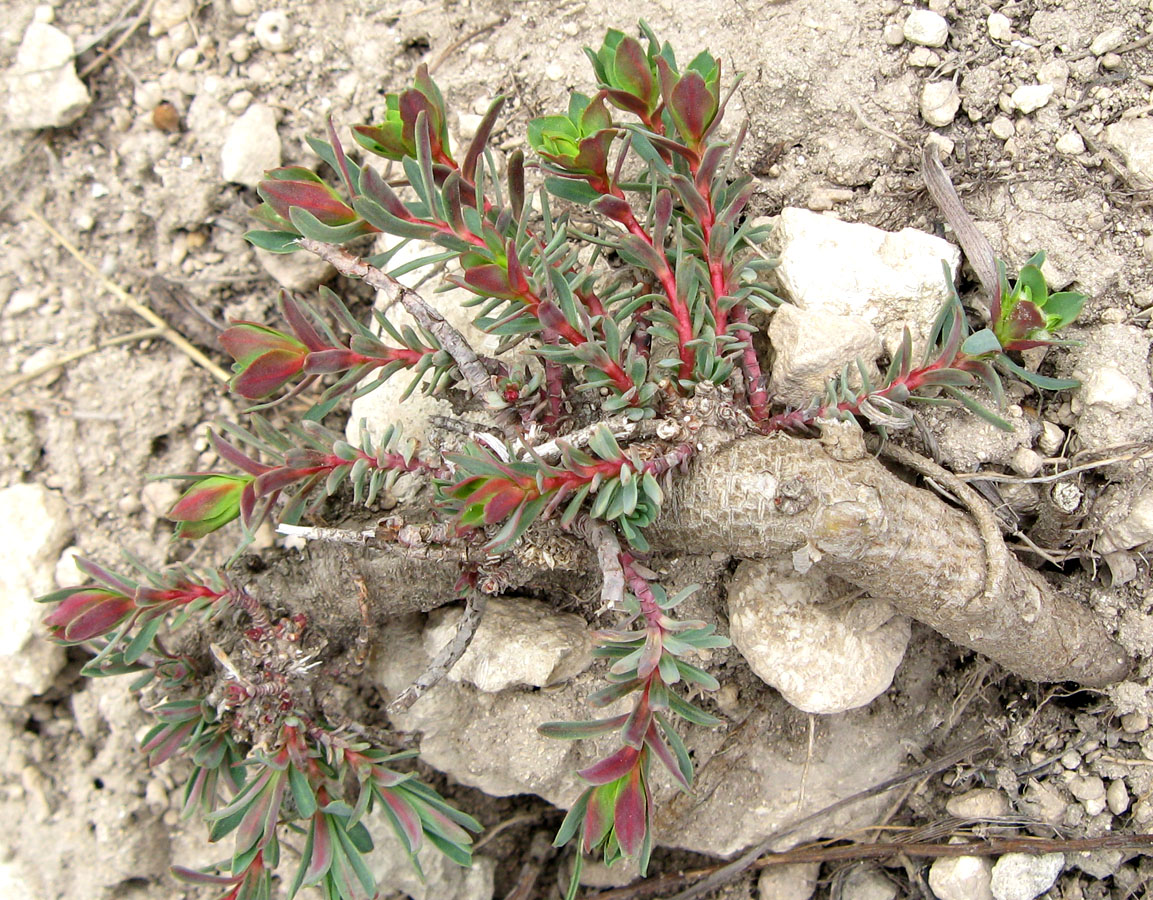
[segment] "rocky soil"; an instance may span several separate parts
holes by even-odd
[[[1153,831],[1153,606],[1147,550],[1153,543],[1153,471],[1143,453],[1153,437],[1149,358],[1153,304],[1153,9],[1143,0],[931,0],[927,7],[898,0],[704,0],[403,2],[271,0],[57,1],[6,0],[0,16],[0,172],[0,704],[0,813],[11,826],[0,840],[0,897],[152,899],[201,896],[170,879],[170,864],[204,865],[225,854],[205,845],[203,825],[180,821],[180,766],[149,770],[136,745],[149,720],[122,682],[80,679],[83,654],[44,643],[33,596],[76,581],[75,554],[114,564],[124,549],[157,566],[188,556],[162,517],[178,489],[146,476],[211,468],[208,425],[238,412],[217,378],[133,312],[123,292],[160,315],[219,366],[228,366],[213,337],[227,319],[268,319],[278,287],[307,292],[334,276],[322,263],[256,252],[242,240],[260,172],[278,164],[320,165],[304,140],[325,127],[373,121],[420,61],[430,63],[454,110],[453,140],[468,140],[493,96],[511,97],[493,139],[499,152],[520,146],[527,119],[563,107],[568,91],[592,84],[581,47],[642,17],[687,56],[706,46],[744,79],[729,110],[732,124],[749,123],[742,164],[757,177],[754,214],[775,217],[778,289],[791,301],[766,324],[775,396],[796,404],[846,361],[889,353],[904,323],[922,335],[943,295],[942,258],[956,271],[961,257],[919,177],[920,145],[934,139],[965,204],[1000,256],[1016,266],[1042,248],[1051,289],[1079,288],[1092,298],[1070,336],[1082,343],[1031,361],[1083,385],[1061,396],[1011,387],[1005,413],[1016,429],[1005,434],[958,410],[927,414],[921,436],[954,473],[983,474],[1015,549],[1096,612],[1138,662],[1129,679],[1101,690],[1028,683],[840,582],[803,573],[795,562],[664,559],[670,585],[704,582],[700,606],[736,644],[708,661],[724,684],[711,706],[727,724],[690,735],[700,781],[691,797],[663,790],[654,873],[711,865],[807,814],[989,732],[997,750],[895,794],[848,808],[793,836],[944,840],[954,833],[1082,838]],[[479,816],[488,830],[471,873],[429,858],[424,885],[385,838],[374,860],[387,896],[469,900],[510,895],[536,833],[549,833],[579,790],[572,771],[596,749],[540,739],[537,723],[585,716],[582,698],[603,681],[590,659],[585,614],[596,607],[596,584],[574,583],[556,596],[494,600],[473,648],[447,681],[390,724],[420,750],[438,785]],[[1128,850],[796,866],[748,874],[716,895],[731,898],[1124,898],[1144,896],[1153,865]],[[444,609],[392,621],[345,712],[380,719],[381,700],[404,688],[443,642],[457,612]],[[568,858],[547,861],[532,896],[555,898]],[[589,890],[629,884],[636,872],[587,867]],[[395,398],[383,393],[354,417],[394,416]],[[416,433],[437,410],[432,400],[402,413]],[[221,559],[225,541],[207,540],[196,561]],[[278,554],[284,541],[266,531],[257,549]],[[336,282],[336,289],[370,301],[360,286]]]

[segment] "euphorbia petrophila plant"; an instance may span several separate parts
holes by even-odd
[[[370,328],[327,288],[314,304],[282,292],[278,304],[284,325],[235,321],[220,337],[235,362],[231,390],[255,403],[248,428],[223,423],[212,444],[229,471],[195,472],[171,512],[179,538],[200,538],[238,520],[245,541],[268,516],[293,525],[348,483],[353,501],[371,506],[403,474],[432,484],[438,521],[418,532],[384,519],[372,537],[460,562],[459,590],[466,598],[502,589],[501,572],[535,532],[563,528],[592,543],[603,571],[606,608],[626,612],[628,621],[598,632],[597,656],[609,661],[608,686],[591,697],[595,707],[631,701],[631,710],[598,720],[544,724],[542,733],[565,740],[618,735],[614,751],[578,774],[588,785],[559,828],[558,845],[578,837],[581,852],[648,860],[654,844],[654,761],[689,791],[694,771],[677,720],[708,728],[721,721],[682,696],[685,684],[712,691],[717,681],[688,657],[728,644],[709,623],[672,618],[692,586],[669,596],[643,561],[669,488],[698,455],[748,434],[811,430],[820,419],[847,418],[885,430],[910,425],[909,402],[960,404],[1005,425],[966,391],[981,385],[1000,397],[1002,370],[1049,390],[1069,385],[1026,369],[1009,354],[1046,343],[1078,314],[1083,296],[1047,293],[1036,256],[995,299],[990,326],[973,331],[954,291],[934,325],[919,366],[908,334],[880,381],[863,364],[831,381],[827,393],[802,409],[774,411],[753,341],[755,316],[769,314],[779,302],[762,278],[771,265],[758,248],[768,232],[745,215],[754,184],[731,173],[745,132],[721,137],[726,101],[719,62],[703,51],[686,66],[642,23],[642,41],[614,29],[590,56],[597,82],[594,94],[572,93],[566,114],[533,119],[527,129],[543,184],[530,192],[523,153],[513,152],[501,172],[487,148],[504,100],[494,102],[462,156],[451,149],[445,100],[423,66],[409,89],[386,97],[384,121],[352,128],[357,146],[402,168],[404,192],[368,161],[351,158],[330,124],[329,140],[310,143],[340,179],[335,188],[308,169],[290,166],[266,173],[255,216],[273,229],[250,233],[253,245],[275,252],[311,251],[397,300],[417,324],[403,325],[378,311]],[[43,598],[59,604],[46,620],[56,639],[96,649],[86,675],[138,673],[137,688],[159,687],[144,750],[155,765],[180,754],[192,763],[183,810],[208,819],[213,841],[234,835],[234,853],[211,872],[178,871],[182,878],[217,885],[228,900],[268,897],[287,829],[304,837],[289,892],[315,884],[329,898],[371,898],[377,890],[362,857],[372,847],[364,816],[378,808],[412,859],[426,842],[465,865],[477,823],[394,763],[412,755],[352,738],[325,720],[306,690],[308,672],[325,662],[306,613],[278,617],[230,571],[201,574],[182,568],[129,579],[84,561],[90,582]],[[369,392],[402,371],[415,388],[456,397],[469,413],[489,414],[452,453],[418,445],[394,427],[351,441],[321,423],[343,400]],[[458,331],[395,277],[436,263],[449,265],[447,281],[472,293],[476,326],[502,339],[496,358],[480,357]],[[324,391],[298,420],[279,423],[257,412],[324,382]],[[197,613],[212,627],[211,664],[193,658],[180,630]],[[342,245],[379,233],[397,239],[387,251],[361,258]],[[416,239],[439,248],[388,272],[399,248]],[[504,352],[519,345],[529,351],[511,363]]]

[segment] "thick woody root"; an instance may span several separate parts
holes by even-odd
[[[838,576],[933,628],[952,641],[978,651],[1025,678],[1041,681],[1072,681],[1098,687],[1126,678],[1132,662],[1086,606],[1057,592],[1049,582],[1017,561],[998,538],[991,552],[1004,555],[1004,574],[998,591],[986,591],[988,566],[984,542],[972,517],[923,490],[903,482],[870,456],[849,461],[834,460],[819,442],[779,436],[741,440],[712,455],[698,459],[689,476],[677,483],[654,530],[654,546],[694,553],[722,552],[751,560],[791,553],[796,564]]]

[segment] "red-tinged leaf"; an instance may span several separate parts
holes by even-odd
[[[511,289],[519,294],[529,294],[532,290],[520,262],[514,239],[510,238],[506,243],[507,273],[508,282]]]
[[[578,772],[579,777],[593,785],[603,785],[621,778],[634,768],[639,756],[639,750],[631,746],[624,746],[610,756],[585,769]]]
[[[303,357],[308,348],[301,342],[289,335],[253,322],[237,321],[218,335],[219,342],[241,367],[247,366],[270,351],[293,352]]]
[[[631,207],[627,201],[612,195],[604,195],[592,204],[594,209],[607,217],[616,221],[627,221],[632,215]]]
[[[612,86],[622,89],[645,103],[646,110],[652,107],[655,98],[653,77],[646,54],[638,41],[631,37],[626,36],[617,46],[613,62],[613,70],[610,76]]]
[[[70,643],[80,643],[109,633],[132,614],[135,604],[127,597],[111,592],[93,591],[70,605],[66,602],[44,621],[53,629],[53,636]]]
[[[637,666],[638,677],[645,679],[658,667],[663,651],[662,631],[656,627],[648,627],[646,631],[644,648]]]
[[[665,767],[681,785],[685,791],[690,790],[690,784],[682,770],[677,758],[658,733],[655,722],[650,722],[649,728],[644,738],[645,745],[650,748]]]
[[[330,822],[329,817],[322,813],[317,813],[312,818],[310,835],[312,842],[312,850],[307,869],[301,883],[305,885],[310,885],[319,881],[329,870],[333,861],[333,837],[331,829],[335,826]]]
[[[295,207],[305,209],[325,225],[334,226],[349,224],[357,219],[356,213],[339,198],[336,193],[325,185],[313,182],[302,182],[267,180],[258,185],[258,194],[283,218],[289,218],[291,209]]]
[[[464,274],[464,280],[468,287],[480,295],[504,299],[514,300],[518,298],[518,294],[510,284],[507,271],[499,265],[493,264],[470,267]]]
[[[219,455],[231,464],[252,475],[261,475],[272,467],[253,459],[215,432],[212,432],[211,436],[214,447]]]
[[[118,576],[95,563],[82,557],[75,557],[74,562],[78,570],[101,583],[125,594],[131,595],[133,591],[133,586]]]
[[[613,811],[619,785],[613,783],[598,787],[592,791],[586,809],[582,844],[583,852],[587,854],[600,845],[613,827]]]
[[[309,374],[326,374],[346,371],[364,363],[368,361],[364,356],[350,349],[334,348],[309,353],[304,363],[304,371]]]
[[[681,134],[686,141],[694,145],[699,143],[716,113],[717,99],[713,97],[700,74],[691,70],[683,74],[673,89],[667,105]]]
[[[310,320],[298,302],[286,293],[282,292],[281,297],[281,306],[283,315],[297,338],[311,351],[326,349],[330,345],[323,340]]]
[[[621,737],[629,747],[640,749],[645,735],[651,726],[653,715],[649,700],[649,693],[647,687],[630,715]]]
[[[149,753],[148,763],[153,766],[159,765],[171,758],[178,752],[186,740],[195,729],[197,721],[189,721],[179,727],[171,730],[165,738],[153,747],[143,746],[142,750]]]
[[[214,474],[200,480],[188,489],[166,514],[166,518],[180,522],[197,522],[223,515],[230,512],[234,514],[238,509],[240,493],[253,480],[248,477]]]
[[[295,351],[282,350],[266,352],[234,376],[230,383],[230,388],[239,395],[251,400],[259,400],[264,399],[284,386],[302,371],[306,360],[306,354]]]
[[[490,105],[481,122],[478,126],[468,147],[461,168],[461,175],[469,182],[475,182],[475,174],[478,162],[482,154],[490,136],[498,115],[505,101],[505,97],[499,95]]]
[[[408,852],[414,853],[421,848],[423,840],[423,830],[420,817],[412,804],[396,792],[388,789],[381,789],[379,795],[394,818],[394,823],[399,827],[402,837],[406,844]]]
[[[639,854],[648,826],[647,799],[640,766],[632,770],[617,795],[613,815],[615,835],[624,855],[631,857]]]
[[[484,524],[489,525],[502,521],[514,512],[525,500],[525,493],[515,486],[510,485],[509,489],[495,495],[484,505]]]
[[[579,740],[596,737],[615,731],[623,725],[629,717],[626,713],[618,716],[598,720],[584,721],[561,721],[545,723],[537,727],[538,733],[546,737],[564,740]]]
[[[366,196],[375,201],[394,217],[403,221],[412,221],[414,218],[408,209],[383,178],[373,169],[367,165],[362,169],[361,180],[361,186]]]
[[[326,467],[311,467],[303,469],[298,469],[286,467],[278,467],[258,477],[254,483],[254,492],[260,498],[282,490],[299,481],[305,480]]]
[[[646,118],[650,111],[648,103],[625,91],[613,89],[605,89],[604,94],[613,104],[626,111],[634,114],[642,118]]]

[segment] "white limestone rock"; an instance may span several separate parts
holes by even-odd
[[[277,129],[277,116],[273,109],[263,104],[252,104],[231,126],[221,151],[221,173],[223,180],[242,184],[254,189],[263,178],[266,171],[280,166],[282,159],[282,145]]]
[[[951,81],[928,82],[922,90],[919,106],[921,116],[930,126],[943,127],[952,123],[960,107],[961,99],[957,85]]]
[[[948,39],[948,24],[945,18],[936,12],[926,9],[914,9],[907,17],[904,24],[903,33],[906,40],[914,44],[927,47],[943,47]]]
[[[0,617],[5,624],[0,639],[0,703],[16,706],[47,690],[65,661],[64,649],[47,641],[41,620],[50,609],[34,603],[34,598],[55,589],[55,569],[60,553],[68,543],[71,531],[66,504],[60,496],[37,484],[19,484],[0,490]]]
[[[867,598],[840,604],[825,579],[813,573],[799,576],[788,562],[774,561],[756,562],[742,561],[730,586],[728,599],[731,639],[756,674],[779,691],[790,704],[809,713],[837,713],[863,706],[887,690],[902,659],[910,636],[909,618],[895,613],[889,605]]]
[[[1023,85],[1014,90],[1010,98],[1013,108],[1024,114],[1029,114],[1038,110],[1048,104],[1054,93],[1054,87],[1050,84],[1039,84],[1035,85]]]
[[[784,304],[775,311],[768,330],[769,339],[775,355],[769,389],[775,400],[793,406],[803,406],[816,395],[822,394],[828,380],[859,358],[871,367],[881,351],[881,341],[876,329],[860,318],[832,315],[817,311],[805,310],[790,304]]]
[[[780,265],[773,271],[783,295],[804,310],[861,318],[879,330],[888,347],[900,340],[902,325],[908,324],[916,337],[926,335],[940,307],[948,296],[943,261],[947,264],[950,276],[955,278],[960,261],[960,250],[943,240],[911,228],[892,233],[868,225],[851,223],[797,208],[783,209],[771,240]]]
[[[537,601],[518,598],[491,598],[468,649],[446,676],[452,681],[467,682],[488,693],[494,693],[516,685],[547,687],[569,679],[585,670],[592,662],[592,641],[587,622],[579,615],[550,613]],[[423,637],[424,650],[431,658],[454,637],[463,612],[460,607],[443,607],[432,613]]]
[[[1009,811],[1009,802],[1004,792],[990,788],[977,788],[951,798],[946,802],[946,811],[951,815],[959,818],[988,819],[1007,815]]]
[[[75,48],[72,39],[64,32],[49,23],[33,21],[26,30],[6,79],[8,94],[7,110],[9,131],[65,127],[80,119],[92,100],[86,87],[76,74],[74,63]]]
[[[1153,119],[1146,117],[1123,119],[1108,126],[1104,133],[1106,142],[1123,157],[1125,164],[1133,175],[1146,187],[1153,187]]]
[[[1072,398],[1072,411],[1078,415],[1076,430],[1085,450],[1097,450],[1123,443],[1153,439],[1153,407],[1150,400],[1151,384],[1148,366],[1150,339],[1145,331],[1132,325],[1110,323],[1095,326],[1075,336],[1084,344],[1072,351],[1072,376],[1083,382]]]
[[[943,858],[934,861],[929,871],[928,880],[930,887],[939,900],[993,900],[991,885],[992,862],[984,857],[961,856],[963,857]]]
[[[1064,866],[1065,860],[1064,855],[1060,853],[1037,855],[1018,853],[1010,853],[1001,856],[993,866],[991,876],[991,890],[995,900],[1032,900],[1052,887]]]
[[[272,9],[261,13],[254,26],[253,32],[261,48],[267,51],[277,53],[287,52],[293,45],[293,33],[292,24],[284,10],[278,9]]]

